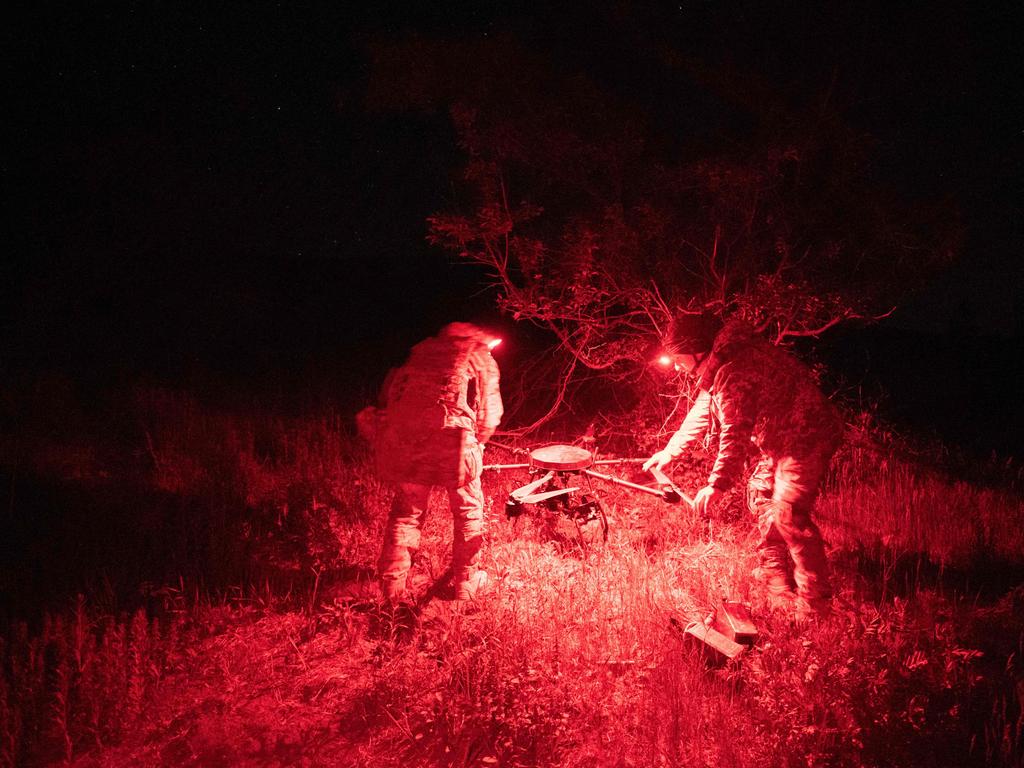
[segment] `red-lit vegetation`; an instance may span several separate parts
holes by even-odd
[[[117,476],[101,445],[22,443],[13,508],[23,510],[33,473],[61,473],[69,486],[114,483],[140,488],[126,542],[161,536],[171,550],[184,541],[183,559],[159,563],[181,574],[121,595],[94,579],[67,610],[52,602],[41,621],[9,626],[0,647],[0,765],[501,765],[505,766],[748,765],[1014,765],[1024,756],[1020,655],[1024,616],[1019,576],[1024,560],[1020,498],[1010,488],[953,479],[876,433],[852,428],[818,509],[831,548],[839,597],[833,619],[803,627],[768,602],[749,580],[754,536],[747,516],[735,503],[706,525],[679,508],[602,486],[612,528],[608,544],[588,552],[528,517],[514,526],[502,518],[505,494],[523,479],[514,473],[490,475],[486,484],[492,531],[485,556],[494,589],[468,610],[432,599],[414,616],[390,617],[364,596],[390,494],[370,474],[365,455],[336,418],[267,418],[215,412],[172,392],[149,392],[134,399],[133,477]],[[754,650],[726,669],[709,670],[682,641],[676,624],[703,618],[723,593],[750,601],[763,636]],[[415,574],[423,592],[444,569],[449,523],[437,496]],[[135,548],[115,547],[122,559],[104,563],[109,582],[137,567]],[[695,485],[700,457],[675,472],[684,487]],[[175,507],[144,507],[177,498]]]

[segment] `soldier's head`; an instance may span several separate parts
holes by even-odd
[[[692,374],[710,354],[716,337],[722,326],[722,322],[715,315],[705,314],[686,314],[676,318],[663,342],[658,362],[664,367]]]
[[[501,338],[497,335],[472,323],[460,322],[452,322],[442,328],[439,335],[443,337],[447,337],[455,339],[470,339],[485,344],[489,349],[493,349],[501,343]]]

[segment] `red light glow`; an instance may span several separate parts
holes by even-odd
[[[502,343],[502,338],[494,338],[487,342],[488,349],[492,350],[498,346]]]

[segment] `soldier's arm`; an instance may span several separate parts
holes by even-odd
[[[477,438],[480,443],[486,443],[497,429],[503,414],[503,405],[500,392],[500,376],[497,363],[486,349],[479,357],[479,362],[477,368],[478,395],[477,412]]]
[[[711,397],[708,392],[701,390],[680,427],[668,442],[664,450],[674,458],[678,457],[690,442],[702,436],[708,427],[710,417]]]
[[[742,472],[749,447],[757,411],[757,387],[752,379],[723,368],[714,388],[719,402],[721,417],[718,454],[708,484],[721,491],[727,490],[733,486]]]

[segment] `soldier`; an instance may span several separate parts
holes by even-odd
[[[381,395],[381,410],[367,409],[356,418],[362,432],[374,434],[378,475],[397,486],[378,565],[382,594],[389,602],[399,602],[405,597],[412,556],[419,547],[422,524],[432,486],[446,488],[453,520],[452,583],[456,600],[472,599],[488,577],[477,565],[485,525],[481,481],[483,447],[496,428],[504,411],[499,390],[499,370],[489,351],[500,341],[474,325],[459,322],[447,325],[439,334],[414,346],[406,363],[389,375]]]
[[[662,361],[695,378],[700,392],[681,426],[664,447],[644,463],[644,469],[664,467],[703,434],[713,418],[719,428],[718,453],[706,486],[693,499],[696,510],[705,515],[709,504],[737,482],[752,444],[760,450],[760,459],[748,485],[747,504],[756,515],[762,539],[758,547],[760,565],[754,573],[772,595],[798,594],[800,612],[828,613],[831,595],[828,565],[820,531],[811,519],[811,510],[830,461],[841,440],[842,422],[837,412],[819,390],[806,367],[789,354],[759,337],[751,326],[738,320],[723,325],[713,317],[701,315],[681,318]]]

